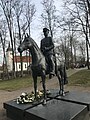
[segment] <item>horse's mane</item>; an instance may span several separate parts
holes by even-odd
[[[30,37],[29,37],[31,42],[32,42],[33,45],[36,49],[38,53],[38,54],[43,55],[39,47],[35,41],[35,40]]]
[[[38,49],[40,49],[35,41],[30,37],[30,39],[34,46]]]

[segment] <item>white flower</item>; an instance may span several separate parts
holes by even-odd
[[[27,94],[25,93],[20,94],[23,96],[24,96]]]

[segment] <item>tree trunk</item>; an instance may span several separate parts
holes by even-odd
[[[3,42],[2,36],[1,34],[1,40],[3,51],[4,54],[3,59],[3,76],[5,71],[5,67],[6,67],[6,70],[7,78],[10,79],[9,76],[7,65],[7,62],[5,52],[5,38]],[[5,65],[7,66],[5,66],[4,67],[4,63],[5,61]],[[4,76],[3,77],[4,80]]]
[[[16,40],[14,36],[15,63],[16,62],[16,71],[18,71],[18,68],[17,68],[17,58],[16,58]],[[17,73],[17,72],[16,73]]]
[[[22,42],[21,35],[21,31],[19,21],[19,17],[17,15],[17,20],[19,33],[20,45]],[[23,75],[23,64],[22,57],[22,53],[20,53],[20,57],[21,65],[21,78]]]
[[[88,69],[90,69],[89,66],[89,57],[88,44],[88,37],[86,33],[86,46],[87,58],[87,65]]]
[[[14,55],[14,48],[13,44],[12,33],[11,28],[9,28],[10,35],[12,48],[13,61],[13,68],[12,73],[14,78],[16,78],[15,68]]]

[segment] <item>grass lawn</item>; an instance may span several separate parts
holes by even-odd
[[[22,88],[33,86],[32,83],[33,85],[33,81],[32,77],[28,76],[26,77],[13,79],[11,80],[1,80],[0,83],[0,90],[4,90],[11,91],[16,90]],[[84,87],[90,86],[90,70],[81,70],[77,72],[72,75],[68,78],[69,82],[68,85],[69,85],[76,86],[74,85],[82,86],[86,86]],[[41,79],[38,78],[39,80],[38,79],[39,83]],[[70,73],[72,72],[71,70]]]
[[[90,86],[90,70],[81,70],[76,73],[72,75],[68,78],[69,82],[68,86],[69,85],[74,85],[85,86],[83,87],[88,86]]]
[[[18,78],[10,80],[4,80],[2,81],[1,79],[0,84],[0,90],[6,90],[11,91],[16,90],[21,88],[30,87],[28,86],[32,85],[32,77],[28,76],[29,77]]]

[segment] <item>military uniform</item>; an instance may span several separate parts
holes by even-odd
[[[41,40],[41,50],[43,54],[45,57],[47,63],[49,67],[50,74],[54,75],[53,74],[55,73],[55,69],[54,58],[54,44],[51,37],[45,37],[45,38]]]

